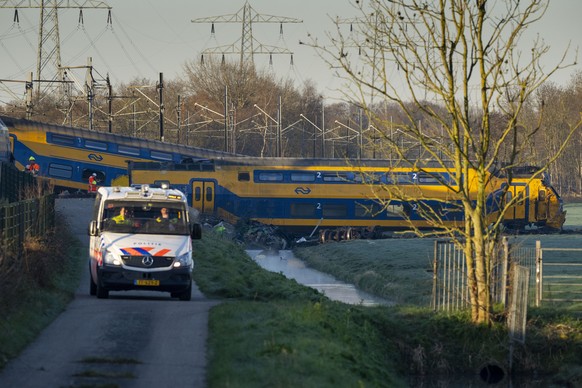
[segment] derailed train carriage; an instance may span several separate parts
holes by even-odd
[[[117,134],[51,124],[0,115],[0,128],[6,128],[9,135],[2,130],[0,132],[1,138],[10,136],[10,146],[16,167],[23,171],[31,155],[40,166],[40,176],[49,179],[58,190],[87,190],[89,176],[96,175],[99,186],[126,185],[128,180],[127,173],[127,161],[150,161],[179,162],[187,158],[203,158],[232,157],[238,155],[225,152],[132,137]],[[0,156],[7,152],[4,148],[0,148]]]
[[[349,239],[379,231],[418,228],[435,228],[437,224],[431,220],[436,216],[444,226],[452,226],[464,221],[462,207],[456,193],[460,178],[475,182],[474,170],[465,177],[455,177],[450,169],[431,163],[413,168],[394,164],[385,160],[365,160],[349,161],[332,159],[261,158],[203,160],[189,163],[129,163],[130,184],[155,184],[168,183],[186,194],[191,205],[203,213],[210,213],[232,223],[242,219],[273,225],[294,236],[311,234],[317,229],[320,239]],[[532,178],[535,171],[529,169],[508,175],[490,174],[486,210],[493,218],[501,205],[502,192],[506,191],[505,199],[518,198],[505,215],[504,225],[516,229],[523,229],[529,226],[554,230],[560,230],[565,220],[562,201],[545,176]]]

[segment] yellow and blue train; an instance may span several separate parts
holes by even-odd
[[[116,134],[50,124],[0,115],[0,135],[6,133],[1,128],[6,128],[9,134],[10,150],[1,149],[0,157],[11,150],[16,167],[23,170],[32,156],[40,166],[39,175],[50,180],[57,189],[78,190],[86,191],[89,177],[95,174],[99,185],[106,186],[127,184],[127,161],[154,161],[177,162],[190,159],[212,158],[236,155],[228,153],[177,144],[171,144],[159,141],[142,139]]]
[[[463,209],[457,193],[460,182],[451,169],[429,163],[415,168],[390,164],[387,160],[359,160],[350,162],[336,159],[260,158],[247,158],[203,160],[188,164],[162,163],[129,163],[130,184],[158,184],[167,183],[187,194],[190,204],[203,213],[212,213],[229,222],[245,219],[276,226],[291,234],[313,233],[316,228],[325,231],[341,229],[346,233],[361,234],[368,230],[408,229],[412,226],[418,228],[436,228],[463,222]],[[521,171],[512,178],[496,174],[490,176],[487,210],[493,217],[503,203],[502,196],[505,200],[517,197],[504,218],[505,226],[521,229],[530,226],[560,230],[565,220],[561,199],[545,177],[532,178],[533,171]],[[461,178],[476,181],[474,171],[469,171],[469,175]]]
[[[348,161],[341,159],[259,158],[108,133],[41,123],[29,120],[0,116],[0,135],[8,130],[11,143],[4,156],[11,158],[11,152],[18,168],[23,169],[32,155],[40,165],[40,175],[50,179],[57,188],[86,191],[89,176],[95,173],[100,185],[106,186],[146,183],[166,181],[186,194],[192,206],[204,213],[211,213],[231,222],[246,219],[277,226],[291,233],[303,233],[316,230],[347,229],[360,234],[373,228],[386,229],[430,228],[443,221],[445,225],[463,222],[463,212],[456,194],[460,179],[474,180],[474,171],[465,177],[455,177],[451,169],[429,163],[415,168],[397,165],[388,160],[366,160]],[[500,196],[507,190],[506,199],[516,198],[504,219],[505,226],[520,230],[528,226],[560,230],[565,220],[561,198],[544,176],[533,178],[536,168],[513,169],[511,177],[494,174],[490,177],[487,211],[494,215],[501,205]]]

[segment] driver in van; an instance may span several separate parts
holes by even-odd
[[[170,214],[169,210],[165,207],[164,207],[160,209],[160,216],[156,218],[156,222],[161,223],[165,222],[168,223],[177,223],[178,219],[174,217],[170,218]]]

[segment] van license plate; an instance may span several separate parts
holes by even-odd
[[[141,286],[158,286],[160,285],[160,281],[159,280],[143,279],[136,279],[138,280],[134,280],[134,285]]]

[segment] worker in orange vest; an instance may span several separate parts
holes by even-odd
[[[38,175],[40,168],[39,164],[37,163],[36,162],[34,157],[30,155],[29,159],[29,163],[26,165],[25,170],[25,171],[30,173],[34,176]]]
[[[97,184],[98,182],[96,176],[97,178],[97,174],[95,173],[94,173],[89,177],[89,181],[88,192],[89,194],[94,193],[96,193],[97,189]]]

